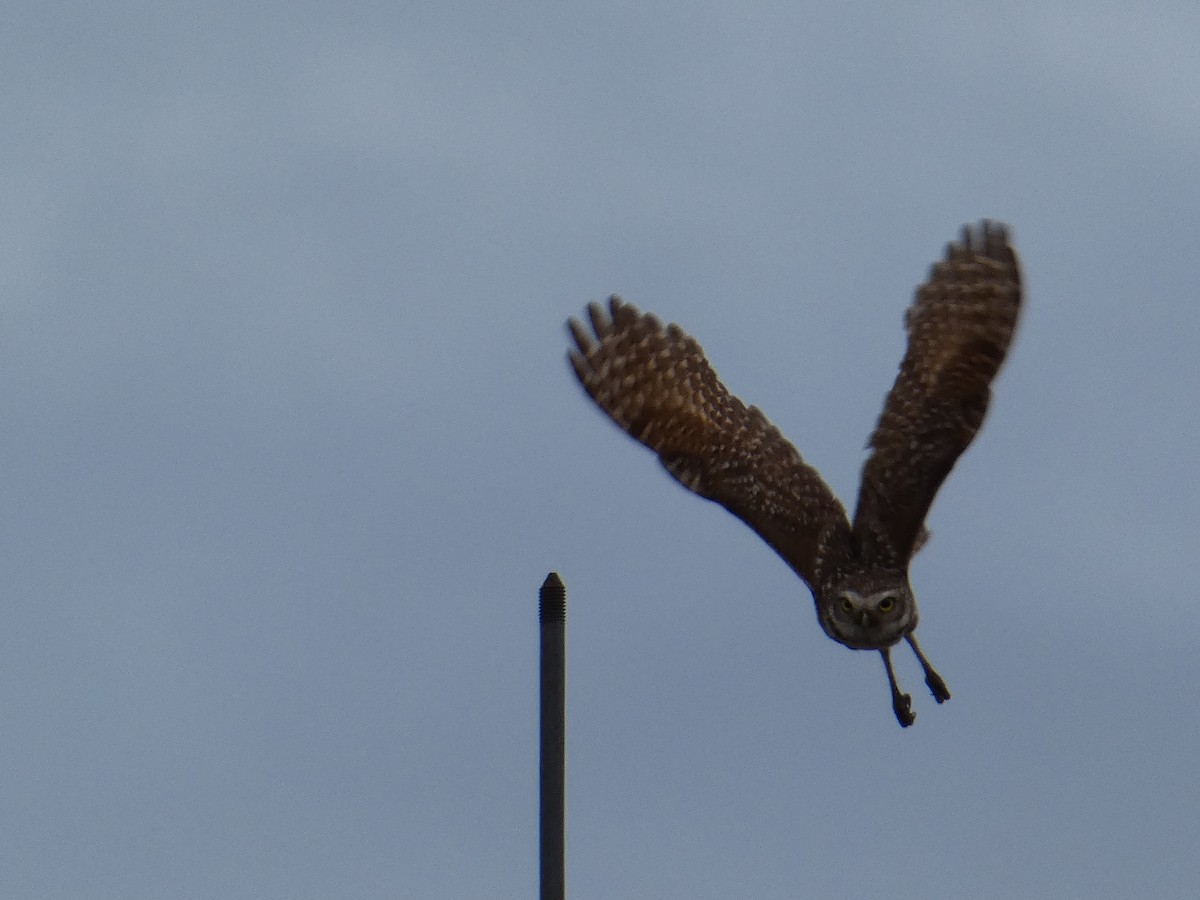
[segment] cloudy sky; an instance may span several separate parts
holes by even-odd
[[[1200,890],[1200,700],[1194,565],[1200,540],[1197,245],[1200,240],[1200,14],[1193,3],[881,3],[351,3],[23,3],[8,11],[0,35],[0,555],[0,893],[7,897],[154,898],[529,897],[537,886],[537,586],[554,569],[569,586],[568,893],[575,898],[1009,897],[1194,898]],[[1028,310],[985,429],[940,494],[912,580],[922,603],[922,643],[955,695],[936,707],[910,654],[897,657],[919,721],[904,731],[894,721],[878,655],[847,652],[820,634],[806,588],[751,532],[717,507],[689,495],[590,406],[566,370],[564,319],[613,291],[694,333],[731,389],[764,409],[844,498],[854,498],[863,445],[903,350],[902,310],[945,242],[983,215],[1011,223],[1027,276]]]

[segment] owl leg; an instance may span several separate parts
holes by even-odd
[[[913,634],[910,634],[905,637],[920,662],[924,671],[926,683],[935,698],[939,704],[949,699],[951,695],[944,681],[929,663],[919,647]]]
[[[884,648],[879,651],[883,659],[889,682],[892,695],[892,702],[895,715],[902,727],[908,727],[916,720],[911,708],[911,696],[900,692],[894,673],[890,656],[890,648]]]

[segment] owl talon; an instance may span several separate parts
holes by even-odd
[[[891,690],[893,710],[898,721],[902,727],[911,726],[915,720],[915,715],[911,708],[911,695],[905,694],[900,691],[894,673],[890,657],[890,648],[884,648],[879,651],[883,659]]]
[[[951,698],[950,693],[943,679],[931,668],[926,671],[926,683],[935,699],[940,704]]]
[[[916,641],[915,636],[910,633],[906,639],[919,661],[925,674],[925,681],[936,701],[940,704],[950,699],[951,695],[944,681],[928,662]]]

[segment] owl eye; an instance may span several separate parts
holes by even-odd
[[[843,612],[849,613],[853,611],[853,605],[847,596],[843,596],[840,601],[840,606]]]
[[[895,605],[895,599],[890,596],[882,599],[878,605],[878,609],[882,612],[888,612],[892,610]]]

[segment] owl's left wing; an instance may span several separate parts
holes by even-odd
[[[933,264],[928,280],[917,289],[915,300],[906,312],[907,351],[868,446],[871,452],[865,463],[853,528],[860,545],[905,566],[919,545],[924,519],[942,482],[980,429],[990,401],[990,386],[1004,360],[1017,324],[1021,302],[1021,279],[1018,261],[1003,224],[985,221],[974,229],[965,226],[960,242],[948,244],[944,260]]]
[[[845,511],[821,477],[755,406],[748,407],[722,385],[697,342],[673,324],[665,329],[657,319],[612,296],[607,312],[596,303],[588,307],[592,333],[576,319],[568,323],[578,349],[570,350],[569,360],[579,381],[596,404],[623,430],[656,453],[667,471],[692,492],[718,503],[747,524],[813,588],[820,562],[829,551],[844,552],[850,529]]]

